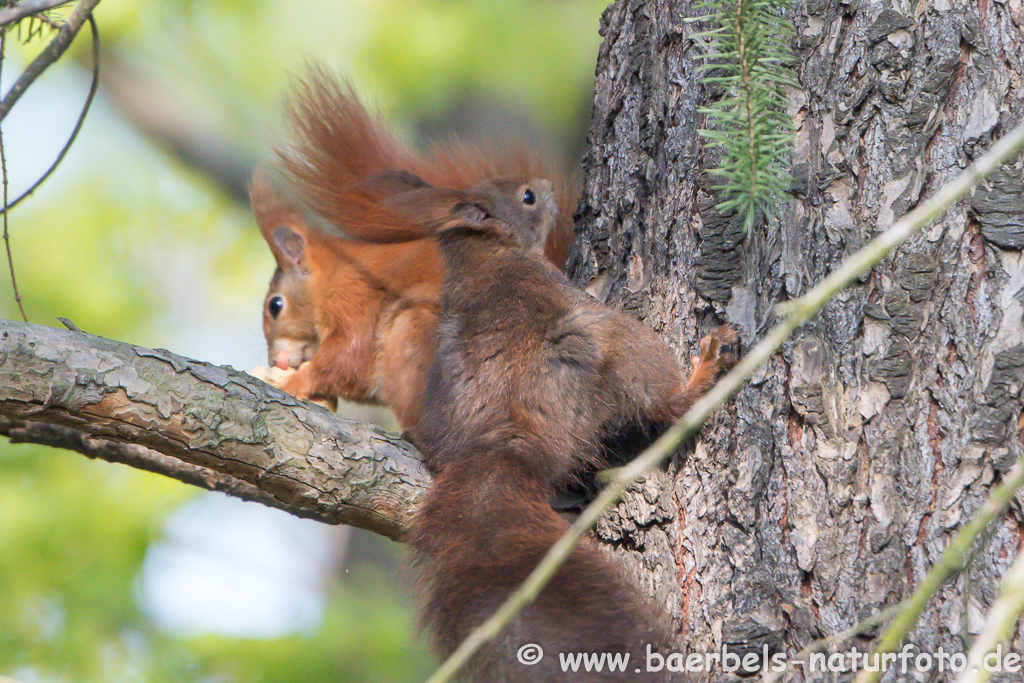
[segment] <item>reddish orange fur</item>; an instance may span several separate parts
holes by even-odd
[[[391,406],[404,429],[416,427],[427,374],[432,362],[444,267],[435,241],[423,225],[382,202],[378,184],[371,193],[364,184],[376,174],[397,169],[409,171],[443,187],[467,188],[492,177],[531,174],[554,178],[559,205],[558,219],[546,242],[546,255],[562,268],[571,244],[577,183],[546,160],[521,146],[472,145],[459,141],[432,147],[429,153],[417,152],[400,143],[380,120],[369,113],[349,86],[315,67],[295,88],[286,111],[294,139],[279,149],[277,170],[287,189],[274,187],[266,170],[253,176],[251,195],[256,222],[279,264],[264,303],[264,328],[271,367],[282,360],[298,370],[282,382],[281,388],[301,398],[340,399]],[[283,297],[286,309],[275,319],[266,306],[275,295]],[[323,220],[328,227],[311,226],[307,214]],[[280,245],[274,233],[282,227],[287,230]],[[297,245],[298,253],[288,253],[288,244]]]
[[[251,191],[257,222],[277,261],[278,267],[267,299],[288,290],[288,304],[277,321],[264,310],[264,326],[268,341],[269,361],[272,366],[282,340],[302,346],[301,365],[280,384],[282,389],[300,398],[340,398],[367,403],[381,403],[392,408],[402,426],[414,426],[418,421],[421,399],[433,354],[433,338],[438,313],[443,268],[435,240],[423,240],[387,245],[363,244],[326,236],[308,228],[300,216],[258,173],[253,180]],[[298,320],[288,319],[292,301],[308,298],[310,304],[297,311]],[[298,246],[289,252],[287,240]],[[277,325],[282,317],[286,325]]]
[[[304,80],[297,83],[285,110],[294,137],[278,154],[281,170],[310,209],[349,236],[372,242],[402,241],[429,236],[426,227],[386,207],[360,189],[359,182],[376,173],[393,170],[408,171],[437,187],[467,189],[489,179],[506,176],[547,178],[555,184],[558,209],[557,226],[551,231],[546,251],[551,262],[562,268],[574,233],[572,219],[579,193],[578,181],[558,165],[522,144],[470,143],[459,140],[433,144],[427,153],[416,151],[398,141],[379,118],[369,113],[351,88],[322,69],[313,66]]]
[[[446,655],[509,594],[564,531],[566,524],[547,503],[554,489],[603,457],[605,442],[636,426],[646,438],[683,413],[734,360],[729,347],[737,341],[735,330],[725,325],[704,339],[687,383],[663,341],[634,319],[601,306],[577,290],[552,264],[563,267],[571,228],[572,184],[520,148],[507,153],[456,143],[420,156],[397,143],[346,87],[315,71],[295,95],[289,113],[297,139],[279,155],[284,178],[306,207],[362,244],[314,232],[296,208],[277,213],[264,207],[289,203],[257,177],[252,188],[257,220],[286,277],[274,279],[291,287],[299,301],[309,299],[318,344],[310,362],[301,366],[285,389],[389,403],[415,435],[436,477],[416,516],[407,539],[415,550],[426,601],[424,615],[440,652]],[[630,652],[637,662],[648,646],[666,646],[669,635],[608,558],[594,545],[584,541],[543,591],[469,665],[477,680],[566,681],[556,665],[558,651]],[[523,642],[543,643],[549,658],[537,667],[523,667],[514,657]],[[402,178],[387,171],[405,171],[419,176],[435,190],[405,192],[388,184]],[[662,675],[639,679],[631,672],[583,675],[577,680],[661,680]],[[481,182],[507,176],[526,177],[540,202],[529,201],[515,182]],[[407,241],[436,229],[450,273],[445,273],[436,239]],[[445,321],[435,337],[443,282]],[[531,208],[509,213],[509,197]],[[546,259],[539,257],[540,236],[547,232]],[[461,198],[483,209],[466,215]]]

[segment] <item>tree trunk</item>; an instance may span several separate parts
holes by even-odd
[[[932,227],[911,240],[802,329],[673,462],[634,490],[598,529],[681,630],[680,646],[692,651],[797,650],[812,639],[842,630],[908,596],[939,557],[953,532],[967,520],[1022,452],[1024,182],[1019,158]],[[806,0],[794,11],[796,69],[801,88],[789,98],[797,130],[793,187],[779,223],[760,224],[744,237],[736,221],[712,210],[717,200],[701,170],[712,162],[695,132],[703,123],[697,109],[707,95],[696,81],[695,60],[703,45],[692,42],[692,2],[666,0],[620,0],[605,12],[581,212],[581,235],[571,260],[572,275],[591,293],[644,319],[678,349],[681,364],[716,320],[738,324],[750,346],[773,325],[773,306],[800,295],[874,235],[960,171],[981,150],[1020,120],[1024,106],[1024,11],[1019,0],[841,3]],[[1019,508],[997,526],[965,573],[943,588],[910,638],[920,652],[966,652],[998,579],[1020,549],[1024,528]],[[850,676],[798,669],[796,680],[842,680]],[[1020,629],[1009,649],[1024,651]],[[950,681],[953,674],[932,671],[924,675]]]

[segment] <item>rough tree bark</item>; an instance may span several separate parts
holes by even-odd
[[[672,617],[691,651],[795,649],[815,638],[842,630],[908,596],[943,550],[952,531],[967,519],[1022,451],[1024,183],[1019,159],[933,227],[904,246],[801,330],[670,466],[639,487],[598,529]],[[795,2],[796,64],[801,90],[790,97],[797,129],[794,182],[781,225],[760,225],[744,238],[735,220],[715,213],[705,153],[695,131],[702,123],[696,108],[706,94],[696,83],[691,3],[671,0],[620,0],[605,12],[580,220],[581,237],[571,264],[576,280],[601,299],[635,313],[677,346],[682,361],[715,318],[737,323],[750,343],[771,327],[773,305],[802,294],[846,257],[964,167],[976,152],[1020,120],[1024,109],[1024,12],[1019,1],[860,2]],[[1024,526],[1019,508],[996,528],[966,574],[945,587],[910,639],[923,652],[966,652],[999,577],[1021,548]],[[830,680],[850,675],[800,672],[797,680]],[[930,671],[919,676],[948,681],[952,674]],[[1024,650],[1019,630],[1010,648]],[[863,652],[869,640],[853,642]]]
[[[219,491],[328,523],[346,523],[399,539],[430,479],[417,453],[407,443],[372,426],[352,423],[308,402],[300,401],[242,372],[187,359],[163,350],[151,350],[86,334],[0,320],[0,432],[15,442],[39,443],[81,452],[86,455],[163,474],[206,489]]]
[[[953,529],[967,519],[1022,451],[1024,182],[1019,160],[827,307],[665,468],[637,486],[597,529],[643,587],[671,614],[689,651],[780,649],[792,652],[808,641],[851,625],[908,595],[941,552]],[[722,318],[738,324],[751,344],[772,324],[772,306],[804,292],[847,255],[957,171],[1024,113],[1024,11],[1019,0],[947,0],[796,3],[798,91],[790,104],[798,128],[795,179],[782,224],[759,225],[744,237],[733,219],[715,213],[697,107],[706,94],[696,83],[691,1],[619,0],[605,12],[577,245],[571,265],[577,281],[600,299],[630,311],[666,336],[685,364],[700,335]],[[368,470],[335,468],[324,444],[346,442],[335,422],[239,376],[157,352],[123,356],[93,339],[77,352],[13,337],[28,328],[16,324],[0,333],[1,432],[100,452],[114,460],[140,459],[151,467],[331,519],[330,505],[350,504],[344,472],[376,472],[374,459]],[[995,530],[966,573],[946,587],[911,638],[922,652],[964,652],[1001,573],[1021,547],[1024,525],[1019,508]],[[397,469],[410,507],[425,480],[419,470]],[[365,433],[391,456],[407,461],[393,441]],[[849,675],[798,671],[796,680],[846,679]],[[176,470],[147,448],[176,456],[190,465]],[[383,528],[400,534],[402,511]],[[385,485],[385,479],[366,479],[362,491]],[[314,501],[321,491],[333,492],[322,508]],[[58,424],[56,437],[38,423]],[[1023,650],[1019,631],[1011,648]]]

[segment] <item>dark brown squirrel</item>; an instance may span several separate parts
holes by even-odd
[[[550,183],[543,180],[506,179],[487,182],[465,191],[433,188],[406,173],[377,180],[389,206],[424,223],[436,236],[447,267],[435,358],[428,381],[423,415],[415,438],[436,478],[415,516],[408,539],[416,554],[425,601],[423,620],[433,633],[439,654],[447,656],[516,589],[567,527],[548,503],[555,489],[604,459],[606,444],[624,431],[638,430],[653,438],[663,426],[679,418],[735,360],[736,329],[726,324],[705,337],[686,383],[672,353],[656,334],[631,317],[602,305],[572,285],[539,251],[558,212]],[[646,673],[646,652],[668,646],[667,631],[604,554],[590,541],[582,542],[540,595],[474,657],[466,674],[477,681],[611,681],[664,680],[666,673]],[[627,671],[568,674],[561,669],[558,653],[630,653]],[[541,646],[546,655],[530,667],[517,661],[517,653],[529,643]]]
[[[315,66],[295,89],[288,110],[294,139],[280,149],[278,169],[263,169],[254,175],[250,191],[256,221],[278,264],[264,302],[263,319],[270,369],[258,369],[262,377],[301,398],[332,402],[337,398],[391,406],[403,428],[415,427],[430,364],[444,270],[443,262],[434,240],[421,226],[362,190],[365,180],[391,168],[408,168],[438,185],[465,189],[493,176],[529,173],[554,174],[559,180],[560,218],[544,243],[547,257],[561,268],[572,239],[572,213],[576,183],[543,157],[518,146],[473,145],[459,142],[435,146],[429,154],[418,153],[398,142],[378,119],[370,115],[351,89]],[[284,188],[273,186],[271,177],[286,184]]]

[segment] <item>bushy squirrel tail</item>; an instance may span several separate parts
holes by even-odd
[[[567,528],[566,522],[549,506],[550,490],[513,454],[466,457],[440,471],[416,516],[408,539],[415,552],[424,604],[423,625],[430,631],[440,655],[447,657],[471,631],[489,617],[522,582]],[[663,651],[668,644],[667,629],[641,601],[635,588],[627,583],[616,566],[588,539],[583,540],[534,601],[526,605],[496,638],[483,645],[465,671],[473,681],[667,681],[665,672],[647,673],[646,648]],[[608,658],[598,672],[594,660],[577,660],[577,671],[572,671],[572,658],[580,654],[630,657],[622,670]]]
[[[285,108],[290,137],[277,151],[277,162],[286,190],[317,216],[352,239],[381,243],[416,240],[428,236],[423,224],[387,207],[379,194],[366,192],[363,182],[377,174],[395,170],[410,172],[432,186],[465,190],[484,181],[502,177],[546,178],[554,183],[558,205],[558,223],[549,236],[546,252],[553,264],[562,268],[573,238],[573,214],[579,194],[579,179],[539,152],[520,142],[498,143],[470,143],[458,140],[432,145],[427,152],[416,151],[396,138],[380,118],[368,111],[349,84],[331,75],[323,68],[312,64],[304,77],[295,83]]]

